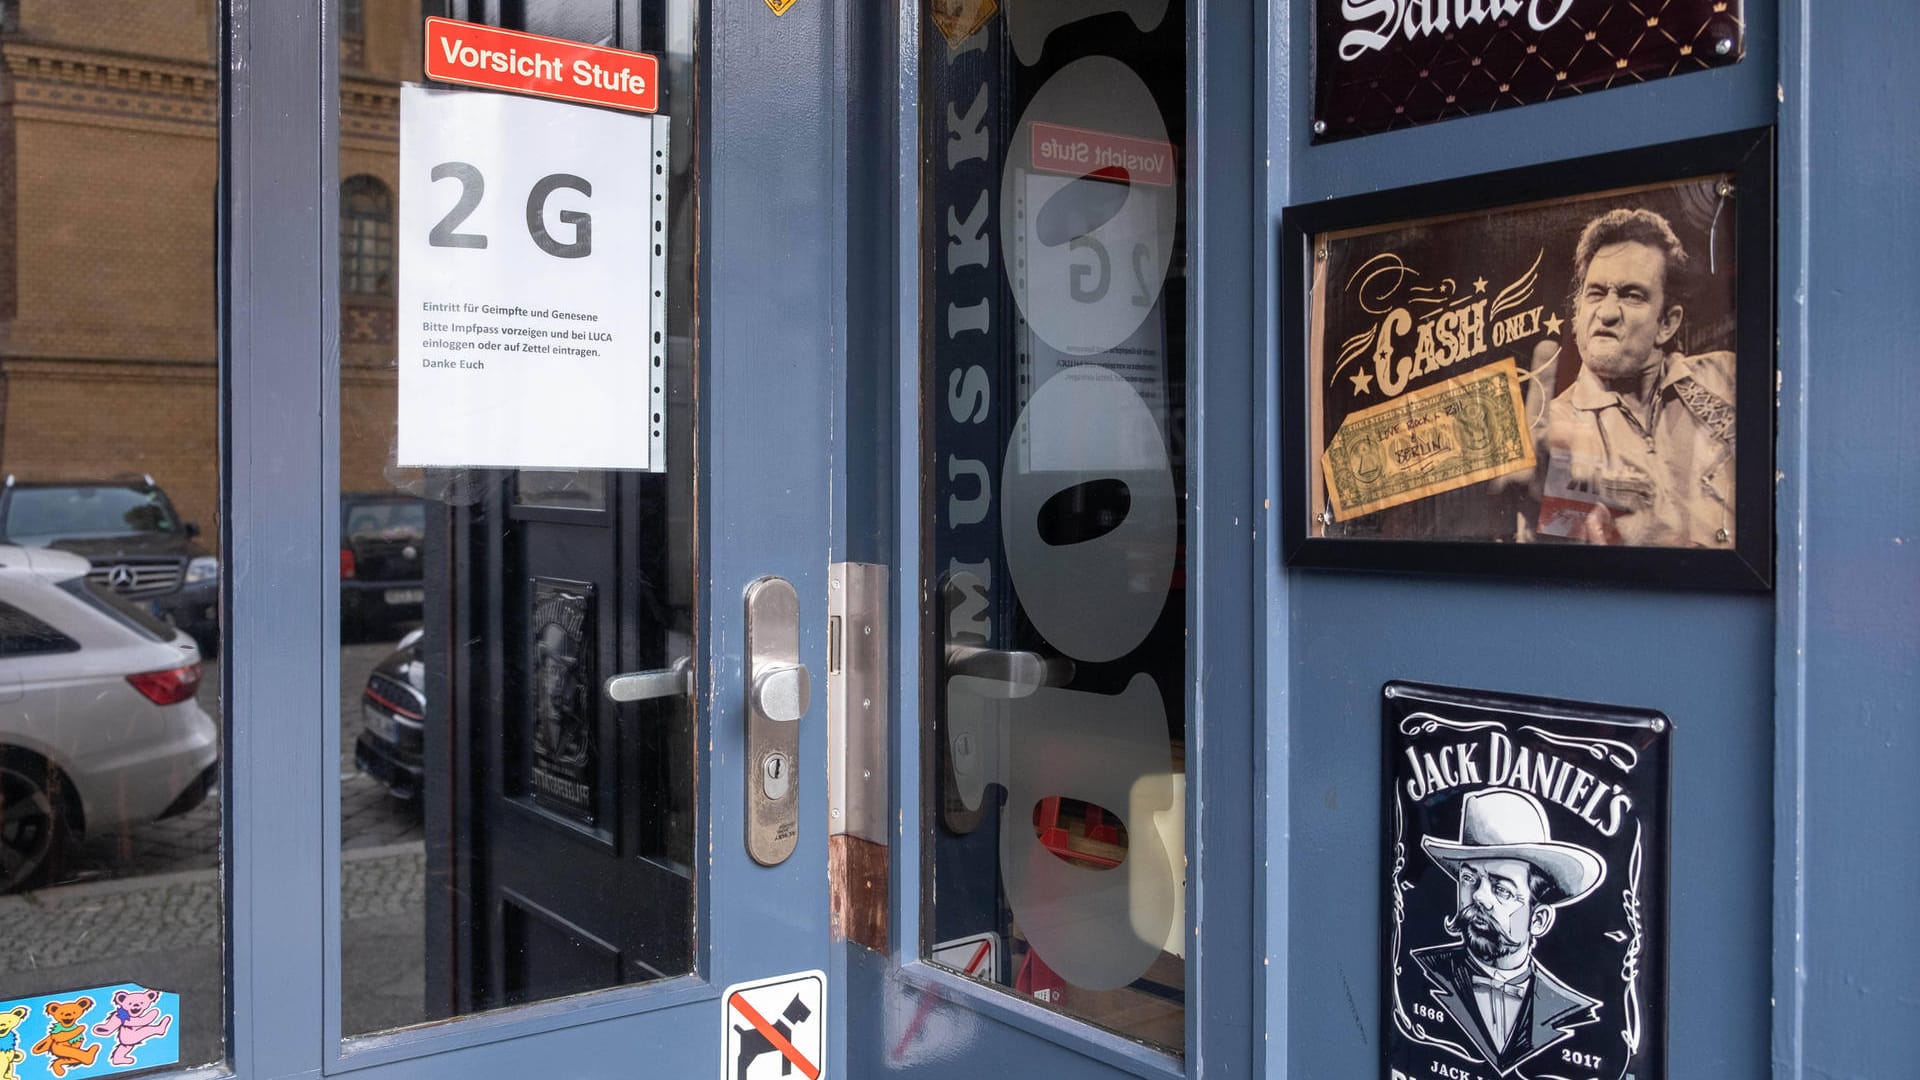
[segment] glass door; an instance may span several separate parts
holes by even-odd
[[[429,0],[345,5],[338,28],[338,388],[339,697],[335,956],[332,1068],[362,1068],[494,1043],[517,1073],[560,1048],[571,1062],[632,1062],[660,1075],[819,1073],[828,1045],[824,694],[832,397],[838,381],[829,205],[837,197],[827,11],[710,11],[692,0]]]
[[[1185,1039],[1186,576],[1184,570],[1187,396],[1185,280],[1186,14],[1172,4],[1126,20],[1117,9],[1095,17],[1018,6],[977,26],[933,4],[922,56],[924,171],[931,203],[923,210],[923,350],[926,591],[938,598],[925,643],[929,659],[924,887],[932,898],[920,942],[926,961],[1178,1057]]]
[[[347,3],[327,12],[328,61],[305,69],[301,18],[248,8],[231,13],[230,448],[235,529],[235,727],[236,912],[289,911],[287,936],[249,922],[235,931],[234,1054],[243,1074],[516,1075],[529,1069],[689,1076],[1027,1074],[1178,1076],[1207,1060],[1246,1072],[1253,979],[1250,537],[1189,513],[1200,493],[1249,492],[1250,350],[1225,350],[1203,385],[1192,216],[1192,13],[1151,2],[1081,15],[1034,7],[947,28],[951,4],[910,12],[911,62],[855,14],[826,3],[708,6],[690,0],[480,0],[455,4]],[[878,626],[901,678],[860,702],[891,705],[894,936],[872,951],[832,940],[826,692],[831,565],[861,548],[893,570],[893,626]],[[887,139],[865,139],[896,60],[912,68],[896,198],[916,215],[874,218]],[[897,228],[919,249],[913,296],[893,312],[860,289]],[[866,348],[892,316],[905,327],[898,409],[879,391],[892,351]],[[318,700],[322,731],[258,722],[279,699]],[[601,104],[522,92],[505,78],[574,82]],[[1207,476],[1189,447],[1213,436],[1237,447]],[[876,460],[848,447],[885,430],[913,433]],[[652,82],[657,113],[606,99]],[[297,165],[306,138],[325,149],[313,178]],[[313,832],[277,801],[327,812]]]
[[[855,951],[849,964],[849,1021],[877,1035],[848,1043],[859,1076],[1194,1076],[1259,1074],[1270,1050],[1261,1045],[1256,772],[1260,766],[1260,487],[1260,131],[1250,118],[1259,95],[1260,15],[1245,7],[1123,1],[1056,4],[932,0],[900,9],[899,126],[900,222],[900,481],[892,491],[899,515],[899,832],[893,841],[893,927],[886,957]]]
[[[1253,1075],[1258,1043],[1243,1036],[1257,964],[1252,954],[1251,753],[1255,723],[1247,678],[1256,605],[1247,532],[1226,508],[1246,509],[1256,378],[1246,348],[1210,350],[1203,308],[1243,333],[1252,316],[1236,281],[1205,304],[1204,271],[1248,256],[1244,209],[1236,243],[1209,250],[1194,226],[1205,183],[1201,118],[1218,108],[1228,159],[1248,151],[1244,114],[1200,99],[1203,27],[1235,23],[1190,4],[1111,2],[1067,4],[932,1],[904,6],[900,170],[914,177],[901,223],[902,357],[901,536],[899,778],[892,954],[850,985],[849,1016],[880,1036],[848,1047],[866,1075]],[[1242,66],[1224,75],[1220,102],[1245,102],[1252,74]],[[1213,202],[1251,201],[1244,157]],[[1211,468],[1197,449],[1211,437],[1223,447]]]

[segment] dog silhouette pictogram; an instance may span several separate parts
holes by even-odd
[[[754,1026],[742,1028],[736,1025],[733,1029],[741,1036],[739,1052],[736,1061],[736,1080],[746,1080],[749,1068],[754,1060],[766,1053],[778,1053],[773,1043]],[[781,1014],[785,1020],[775,1022],[771,1025],[780,1035],[791,1043],[793,1027],[805,1022],[811,1016],[811,1011],[797,994]],[[793,1062],[781,1054],[781,1076],[792,1075]]]

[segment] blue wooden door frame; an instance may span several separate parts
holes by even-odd
[[[1378,1069],[1377,957],[1374,947],[1377,741],[1341,742],[1375,715],[1369,706],[1382,677],[1423,672],[1457,683],[1663,706],[1677,718],[1670,1075],[1869,1078],[1913,1074],[1911,1047],[1891,1033],[1913,1030],[1920,931],[1892,899],[1920,888],[1920,848],[1901,842],[1920,808],[1915,698],[1920,568],[1911,549],[1920,511],[1910,476],[1920,437],[1904,418],[1914,394],[1901,302],[1920,285],[1912,180],[1920,166],[1911,132],[1920,109],[1920,19],[1897,1],[1819,7],[1808,0],[1747,0],[1748,56],[1738,67],[1324,147],[1309,147],[1308,3],[1272,3],[1269,203],[1275,206],[1763,124],[1779,125],[1777,586],[1771,596],[1746,598],[1412,580],[1377,581],[1287,572],[1277,564],[1277,531],[1267,543],[1266,754],[1265,1013],[1268,1076],[1372,1076]],[[1404,626],[1442,618],[1456,640],[1496,626],[1521,639],[1575,643],[1564,622],[1573,611],[1619,647],[1608,669],[1528,670],[1463,645],[1427,641]]]
[[[830,4],[802,5],[777,21],[763,5],[717,5],[702,28],[700,280],[700,653],[696,656],[702,720],[696,850],[710,853],[700,869],[696,973],[683,978],[340,1043],[337,672],[335,507],[338,481],[337,92],[335,5],[231,3],[225,8],[222,206],[224,542],[231,553],[226,605],[229,774],[224,802],[230,847],[232,1062],[238,1075],[506,1076],[545,1071],[571,1076],[710,1075],[719,1065],[722,986],[827,964],[824,694],[801,721],[802,829],[798,850],[778,868],[753,866],[743,848],[743,590],[769,573],[791,580],[802,598],[801,658],[824,673],[831,447],[844,337],[837,320],[839,237],[821,206],[839,204],[833,15]],[[779,258],[768,258],[767,237],[785,242]]]
[[[1676,785],[1701,815],[1738,815],[1745,837],[1728,850],[1683,824],[1675,865],[1704,859],[1713,880],[1676,883],[1674,968],[1737,970],[1748,983],[1681,1003],[1690,975],[1676,978],[1674,1075],[1878,1078],[1905,1075],[1913,1063],[1893,1035],[1920,1024],[1913,984],[1920,932],[1897,903],[1920,888],[1920,856],[1896,828],[1862,829],[1864,807],[1886,823],[1916,820],[1917,525],[1910,464],[1918,451],[1902,311],[1919,282],[1914,199],[1920,34],[1901,0],[1866,0],[1816,20],[1811,0],[1749,0],[1750,58],[1735,68],[1323,148],[1307,146],[1306,2],[1190,4],[1193,75],[1194,534],[1196,778],[1190,912],[1203,931],[1191,954],[1188,1059],[1176,1067],[913,965],[913,905],[898,906],[891,957],[835,948],[829,961],[851,1015],[929,991],[964,1040],[922,1075],[978,1075],[1016,1060],[981,1032],[1017,1043],[1028,1066],[1073,1074],[1366,1076],[1376,1057],[1370,874],[1329,870],[1344,861],[1371,868],[1374,763],[1333,745],[1384,675],[1426,676],[1612,699],[1624,696],[1596,674],[1551,684],[1432,647],[1330,656],[1318,643],[1398,611],[1499,605],[1539,624],[1566,594],[1525,586],[1360,582],[1287,573],[1277,562],[1275,225],[1286,203],[1765,123],[1780,128],[1778,585],[1769,599],[1578,592],[1610,625],[1673,624],[1715,643],[1702,680],[1668,663],[1631,700],[1696,712],[1689,739],[1728,738],[1728,761],[1676,768]],[[684,993],[692,1040],[710,1029],[713,989],[749,949],[779,950],[793,923],[725,928],[703,980],[508,1014],[337,1049],[336,860],[330,724],[336,690],[333,539],[337,310],[334,297],[335,81],[325,28],[334,8],[226,0],[221,287],[227,738],[232,1069],[241,1076],[298,1076],[354,1070],[396,1075],[506,1075],[565,1059],[569,1075],[635,1075],[634,1015]],[[784,573],[815,597],[824,561],[783,542],[792,535],[835,535],[835,556],[892,561],[902,583],[917,526],[918,478],[883,469],[864,480],[853,431],[880,432],[892,461],[915,461],[912,368],[871,358],[917,356],[914,231],[862,232],[847,207],[880,174],[896,221],[911,220],[918,190],[912,40],[891,16],[837,21],[827,0],[803,0],[778,23],[759,4],[715,5],[708,34],[708,276],[702,287],[768,298],[709,316],[707,430],[728,424],[728,405],[837,418],[836,497],[783,516],[716,519],[734,540],[708,551],[712,702],[724,726],[738,663],[737,587],[760,572]],[[777,439],[716,447],[702,474],[713,507],[782,489],[781,477],[740,467]],[[712,359],[764,344],[830,372],[779,395]],[[819,258],[798,274],[726,258],[793,228],[819,233]],[[879,174],[837,169],[840,154],[765,155],[768,147],[849,146],[849,131],[890,129]],[[814,274],[829,316],[794,334],[795,281]],[[717,843],[739,793],[724,757],[709,772]],[[917,841],[907,828],[894,848],[895,897],[917,896]],[[850,1066],[878,1044],[869,1031],[841,1026],[833,1054]],[[876,85],[895,112],[877,117],[848,104],[855,91]],[[919,751],[909,723],[895,746],[895,778],[911,774]],[[914,597],[894,596],[895,641],[913,641]],[[898,686],[916,685],[919,661],[910,648],[893,657]],[[758,90],[775,103],[762,113],[722,112]],[[1330,917],[1327,877],[1357,903]],[[871,345],[870,368],[842,361],[854,341]],[[807,214],[806,192],[831,192],[831,212]],[[789,866],[806,875],[825,861],[805,847]],[[892,311],[850,287],[880,281]]]
[[[1187,680],[1189,885],[1186,1055],[1176,1059],[918,961],[922,906],[920,821],[921,547],[920,407],[921,182],[918,41],[913,32],[918,4],[905,0],[845,31],[868,47],[848,52],[865,60],[847,73],[851,129],[872,135],[849,142],[849,176],[891,178],[888,187],[849,206],[892,205],[891,217],[849,215],[849,268],[852,311],[877,292],[886,298],[867,318],[849,318],[856,343],[848,374],[847,476],[837,557],[886,562],[892,568],[893,802],[899,827],[891,849],[891,944],[887,956],[850,946],[836,959],[847,994],[848,1044],[841,1056],[854,1076],[1253,1076],[1261,1042],[1254,858],[1260,844],[1254,675],[1261,611],[1255,603],[1260,510],[1255,488],[1257,404],[1245,391],[1258,376],[1258,300],[1263,290],[1260,237],[1262,144],[1253,138],[1264,92],[1262,13],[1256,6],[1185,0],[1188,20],[1189,400],[1188,671],[1205,675]],[[909,1023],[931,1051],[895,1054]],[[877,325],[887,327],[867,352],[856,344]]]
[[[1858,1078],[1911,1075],[1917,1068],[1910,1040],[1897,1035],[1920,1027],[1920,927],[1897,897],[1920,896],[1920,851],[1909,823],[1920,817],[1920,619],[1914,598],[1920,597],[1920,495],[1914,480],[1920,433],[1909,418],[1920,380],[1914,373],[1903,312],[1920,285],[1920,205],[1913,196],[1920,146],[1910,135],[1920,123],[1920,16],[1900,0],[1848,4],[1845,12],[1807,0],[1780,0],[1782,203],[1780,230],[1782,379],[1778,532],[1782,551],[1775,617],[1773,1062],[1776,1076]]]

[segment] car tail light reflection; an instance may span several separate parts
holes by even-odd
[[[340,549],[340,576],[343,580],[355,577],[356,571],[356,560],[353,552],[349,547]]]
[[[198,663],[172,669],[128,675],[126,681],[155,704],[165,706],[179,703],[193,697],[201,680],[201,667]]]
[[[424,720],[424,714],[418,709],[404,706],[377,692],[371,686],[363,692],[363,707],[366,702],[372,702],[390,713],[418,722]]]

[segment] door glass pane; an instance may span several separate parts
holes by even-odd
[[[341,45],[340,703],[342,1026],[349,1036],[686,973],[693,969],[695,539],[693,50],[695,5],[689,0],[534,0],[502,5],[502,27],[656,55],[662,126],[639,114],[438,83],[422,93],[429,15],[482,22],[493,5],[413,1],[366,4]],[[503,410],[480,406],[505,377],[524,389]],[[522,147],[545,138],[555,161]],[[639,672],[618,696],[608,680]],[[605,165],[638,160],[625,177]]]
[[[216,184],[219,168],[218,4],[205,0],[129,5],[63,0],[0,0],[0,874],[0,1076],[47,1076],[51,1068],[83,1075],[215,1062],[224,1058],[224,891],[221,878],[220,476],[217,431]]]
[[[922,954],[934,962],[1131,1037],[1178,1051],[1184,1034],[1185,637],[1184,5],[1101,2],[1064,6],[932,0],[921,37],[923,164],[923,486],[929,626],[925,891],[930,901]]]

